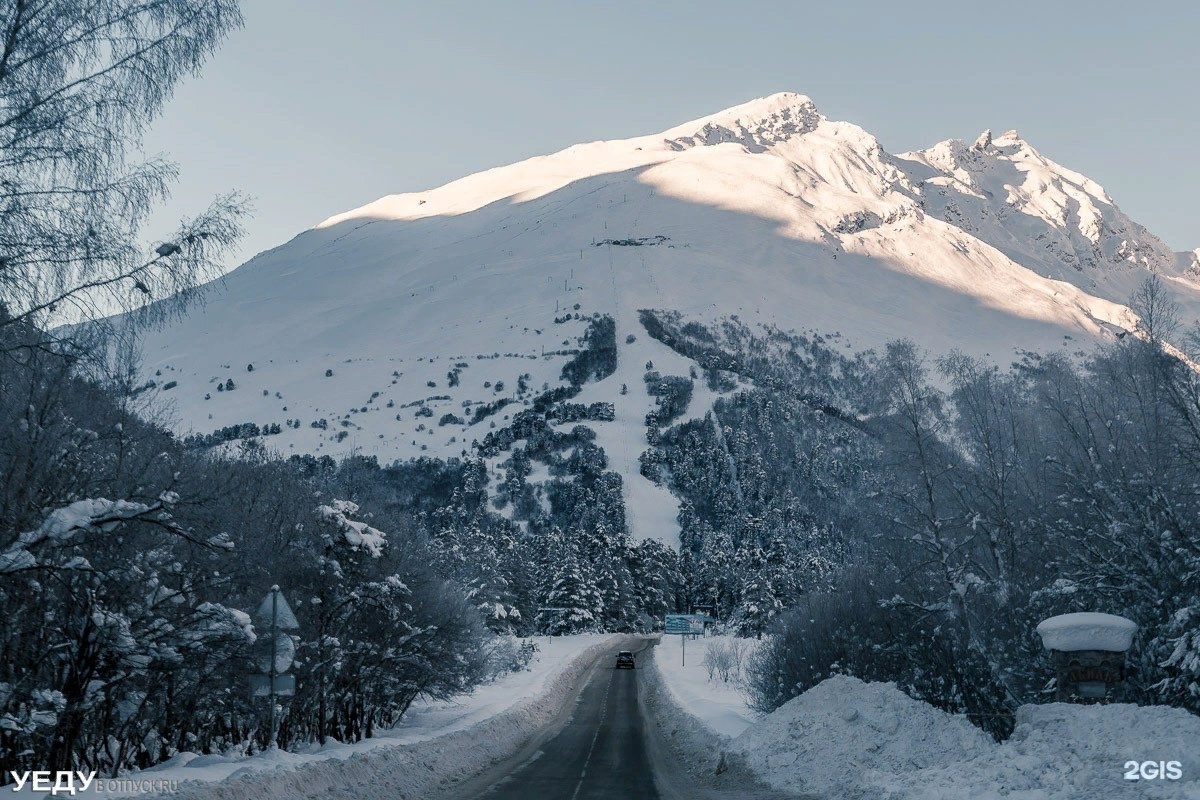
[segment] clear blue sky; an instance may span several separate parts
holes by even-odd
[[[181,164],[183,177],[165,214],[172,220],[230,188],[252,195],[257,209],[241,256],[274,246],[322,219],[390,193],[430,188],[466,174],[586,141],[651,133],[765,94],[787,90],[810,95],[825,116],[855,122],[877,136],[889,152],[917,149],[950,137],[973,139],[983,128],[1016,129],[1046,155],[1099,181],[1128,213],[1179,250],[1200,246],[1200,162],[1196,132],[1200,118],[1200,7],[1191,2],[1080,2],[1076,0],[920,2],[624,2],[391,2],[377,0],[246,0],[246,28],[231,37],[200,78],[184,85],[148,137],[147,150],[167,153]]]

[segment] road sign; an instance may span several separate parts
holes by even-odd
[[[667,614],[664,621],[664,630],[666,634],[674,634],[681,635],[681,658],[682,664],[686,667],[686,640],[688,635],[703,635],[705,631],[705,623],[711,619],[704,614]]]
[[[253,618],[258,627],[266,629],[295,630],[300,627],[297,619],[282,593],[275,585],[270,592],[266,595],[255,613]]]
[[[295,637],[281,631],[270,631],[259,637],[254,646],[256,665],[264,674],[288,672],[294,661],[297,647]]]
[[[707,615],[691,614],[668,614],[665,618],[665,633],[670,634],[695,635],[703,635],[705,628],[705,623],[708,619]]]
[[[268,747],[276,746],[276,698],[293,696],[295,692],[295,676],[290,674],[284,674],[293,664],[296,652],[296,639],[283,631],[299,629],[298,621],[279,587],[275,584],[260,604],[253,617],[257,627],[265,632],[260,636],[256,646],[255,661],[263,673],[248,676],[252,697],[270,697],[270,735]]]

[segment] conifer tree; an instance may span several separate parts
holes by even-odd
[[[556,529],[552,538],[551,547],[552,561],[548,566],[548,574],[542,604],[537,617],[537,628],[550,635],[563,635],[594,630],[598,627],[599,621],[597,612],[601,605],[599,592],[589,580],[581,555],[579,544],[575,537],[565,536]]]

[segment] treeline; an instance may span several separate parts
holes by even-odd
[[[279,423],[266,423],[261,426],[252,422],[246,422],[222,427],[209,434],[195,434],[187,436],[184,440],[185,445],[195,448],[210,448],[228,442],[264,436],[277,435],[283,431]],[[289,419],[289,428],[291,423]]]
[[[711,416],[670,429],[643,459],[644,469],[684,496],[682,564],[689,606],[710,608],[746,633],[775,632],[750,673],[758,707],[768,711],[837,671],[898,683],[917,696],[970,717],[999,737],[1010,731],[1016,705],[1042,700],[1052,673],[1033,629],[1047,615],[1093,609],[1129,616],[1140,625],[1126,697],[1135,702],[1171,704],[1200,712],[1200,385],[1195,364],[1164,343],[1188,340],[1159,284],[1150,280],[1131,302],[1141,319],[1141,329],[1087,354],[1026,356],[1006,371],[957,354],[932,361],[909,343],[895,343],[877,356],[840,357],[818,337],[753,333],[733,322],[720,331],[684,331],[677,319],[656,315],[650,328],[672,346],[740,376],[754,387],[717,402]]]
[[[0,608],[0,770],[89,768],[108,774],[156,763],[180,750],[211,751],[262,746],[269,735],[262,723],[263,705],[249,697],[247,675],[257,670],[253,641],[259,634],[247,616],[273,583],[282,585],[300,620],[297,689],[279,730],[280,744],[327,737],[353,741],[396,721],[417,696],[440,697],[462,691],[510,663],[452,572],[441,568],[441,546],[404,511],[383,505],[361,508],[346,499],[361,484],[355,466],[299,459],[279,461],[251,448],[232,460],[198,453],[143,418],[150,411],[80,375],[84,353],[64,354],[33,326],[0,323]],[[361,534],[367,519],[376,539]]]
[[[653,446],[640,455],[642,476],[666,485],[681,498],[681,564],[686,608],[707,611],[745,636],[761,636],[779,615],[809,593],[828,590],[851,556],[858,533],[870,526],[861,517],[873,488],[870,480],[871,440],[853,420],[869,416],[875,360],[864,356],[845,357],[828,339],[770,330],[755,332],[732,319],[712,330],[669,313],[644,311],[641,321],[651,335],[702,365],[709,386],[730,393],[740,380],[748,387],[716,402],[711,413],[647,434]],[[665,418],[674,419],[689,395],[692,380],[647,373],[647,383]]]
[[[416,527],[433,543],[438,564],[466,589],[467,596],[493,631],[514,634],[652,630],[660,618],[680,602],[676,552],[659,540],[632,542],[627,531],[620,476],[606,469],[606,456],[593,444],[594,432],[579,426],[534,456],[548,460],[549,481],[529,482],[534,465],[529,447],[514,449],[501,480],[490,480],[484,461],[421,459],[380,467],[371,459],[354,459],[341,468],[355,470],[361,481],[357,495],[375,507],[386,507],[408,515]]]

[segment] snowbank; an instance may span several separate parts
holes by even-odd
[[[754,641],[729,637],[708,637],[687,642],[686,666],[683,657],[683,643],[680,636],[664,636],[662,641],[654,650],[654,660],[673,701],[707,728],[721,736],[732,739],[742,733],[760,717],[749,708],[746,697],[738,680],[725,681],[718,677],[710,679],[703,661],[705,652],[709,646],[724,644],[739,645],[746,649],[745,656],[749,657]]]
[[[1126,618],[1109,614],[1090,612],[1078,612],[1051,617],[1041,622],[1036,629],[1046,649],[1068,652],[1091,650],[1122,652],[1128,650],[1137,629],[1137,624]]]
[[[731,737],[711,726],[734,726],[743,730],[753,721],[754,715],[740,698],[735,698],[730,691],[709,683],[700,659],[704,640],[688,643],[688,663],[686,669],[680,665],[680,644],[677,636],[664,636],[649,656],[640,662],[640,693],[647,732],[647,744],[660,792],[664,797],[693,798],[699,789],[708,788],[718,797],[741,798],[779,797],[759,777],[728,751]],[[698,645],[696,661],[692,659],[693,645]]]
[[[930,768],[947,768],[995,749],[991,738],[963,718],[952,716],[908,696],[890,684],[867,683],[841,675],[825,681],[771,713],[731,743],[731,750],[741,754],[751,769],[777,788],[851,799],[889,797],[883,792],[896,782],[897,778]],[[967,791],[952,796],[976,797]]]
[[[847,800],[983,800],[997,797],[1018,800],[1079,800],[1083,798],[1200,798],[1200,719],[1180,709],[1126,705],[1086,706],[1062,703],[1019,708],[1016,729],[1009,741],[999,745],[960,716],[950,715],[906,695],[890,683],[865,683],[852,677],[832,677],[776,710],[736,739],[730,746],[756,774],[779,789]],[[1126,761],[1179,761],[1183,778],[1176,780],[1125,780]]]
[[[452,701],[416,703],[398,727],[353,745],[334,742],[296,752],[273,751],[245,758],[184,753],[159,766],[131,776],[149,781],[173,781],[184,785],[171,797],[219,800],[322,798],[358,798],[382,794],[394,798],[426,797],[508,756],[559,712],[581,678],[601,654],[619,646],[625,637],[604,634],[536,638],[540,650],[526,671],[511,674]],[[106,796],[122,795],[109,791]]]
[[[1200,798],[1200,718],[1181,709],[1161,706],[1140,707],[1128,704],[1090,705],[1055,703],[1024,706],[1017,710],[1017,727],[1011,739],[996,748],[995,780],[1007,783],[1008,793],[994,792],[993,797],[1046,797],[1053,800],[1081,797],[1167,797]],[[1126,761],[1179,761],[1182,777],[1177,780],[1125,780]],[[985,786],[987,763],[982,761],[974,766],[981,772],[979,784]]]
[[[1061,703],[1020,707],[1013,736],[1001,745],[961,716],[948,714],[909,696],[890,683],[867,683],[845,675],[830,678],[765,717],[756,717],[734,686],[709,679],[702,659],[706,643],[722,641],[718,638],[688,642],[687,665],[682,666],[679,637],[664,637],[647,672],[647,704],[652,722],[677,753],[695,761],[695,771],[713,781],[717,768],[732,770],[743,781],[760,780],[787,794],[844,800],[1084,800],[1088,798],[1200,798],[1200,719],[1180,709],[1119,704],[1087,706]],[[1179,762],[1180,779],[1126,780],[1127,762]]]

